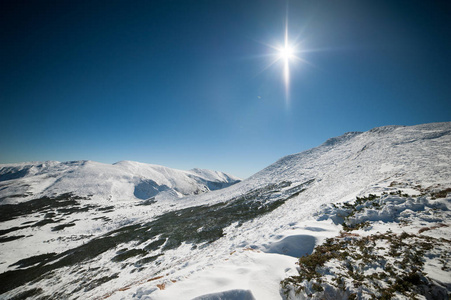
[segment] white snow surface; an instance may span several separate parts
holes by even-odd
[[[53,252],[58,253],[71,249],[114,229],[155,220],[165,212],[181,212],[207,204],[212,206],[230,203],[242,196],[272,184],[290,182],[289,186],[282,185],[269,196],[270,200],[284,199],[284,203],[269,212],[243,222],[235,222],[223,228],[223,236],[208,243],[194,244],[188,241],[175,248],[157,250],[158,258],[136,272],[136,263],[122,264],[112,262],[120,247],[105,252],[87,263],[56,269],[49,278],[13,289],[0,296],[7,299],[31,288],[42,288],[45,295],[62,295],[71,299],[282,299],[279,281],[296,273],[297,256],[309,253],[327,238],[337,236],[342,228],[332,221],[339,213],[327,205],[349,201],[356,197],[398,190],[411,194],[418,191],[418,186],[433,191],[451,188],[451,122],[408,126],[384,126],[362,133],[354,132],[330,139],[318,147],[285,157],[245,180],[226,188],[199,195],[186,183],[196,175],[208,181],[224,182],[237,179],[228,175],[204,170],[178,171],[162,167],[130,162],[122,162],[112,165],[87,162],[1,165],[2,169],[13,168],[25,170],[26,176],[1,182],[0,191],[5,197],[16,194],[33,193],[22,199],[6,198],[5,203],[34,199],[36,195],[47,195],[71,192],[97,199],[115,199],[113,210],[104,214],[109,220],[104,222],[93,218],[98,212],[76,213],[65,221],[76,225],[54,233],[49,225],[37,228],[17,230],[17,235],[30,236],[0,244],[0,272],[14,270],[13,263],[26,257]],[[380,212],[371,212],[359,218],[375,223],[366,234],[389,229],[396,233],[405,230],[398,225],[393,217],[394,208],[403,207],[403,218],[410,218],[412,231],[437,223],[437,219],[424,217],[431,212],[430,197],[411,201],[392,198],[383,199],[394,205]],[[162,197],[154,204],[147,206],[136,206],[136,202],[145,197],[129,201],[127,197],[134,194],[137,185],[148,178],[181,194],[192,194],[182,198]],[[92,270],[100,268],[104,273],[93,275],[90,280],[114,274],[114,278],[93,288],[77,289],[81,280],[75,273],[81,268]],[[445,226],[425,232],[431,236],[451,239],[451,222],[449,212],[436,217]],[[451,274],[440,270],[431,263],[426,266],[433,279],[451,287]],[[37,214],[0,223],[0,230],[20,226],[25,221],[40,220]],[[445,210],[451,210],[451,198],[449,194],[439,202]],[[142,249],[145,245],[129,241],[127,249]],[[305,190],[293,194],[291,189],[305,183]],[[427,211],[420,215],[412,213],[415,209]]]

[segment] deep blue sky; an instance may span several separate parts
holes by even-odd
[[[291,64],[290,104],[285,101],[281,61],[264,70],[274,57],[274,50],[264,45],[282,43],[287,6],[285,1],[228,0],[132,1],[39,1],[1,0],[0,8],[0,163],[51,160],[65,161],[86,159],[109,163],[124,160],[133,160],[183,169],[196,167],[220,170],[243,177],[251,175],[283,156],[305,150],[347,131],[365,131],[377,126],[396,124],[407,125],[451,120],[451,10],[449,1],[412,0],[400,1],[350,1],[292,0],[288,2],[289,35],[303,41],[300,49],[311,51],[297,54],[309,63]]]

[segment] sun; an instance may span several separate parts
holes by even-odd
[[[278,53],[278,58],[279,60],[283,60],[285,63],[296,58],[296,54],[297,50],[292,44],[289,38],[288,29],[288,23],[286,23],[284,38],[284,43],[282,47],[277,47],[276,49]]]
[[[295,52],[294,48],[293,48],[289,46],[284,46],[283,48],[279,48],[278,51],[279,60],[280,59],[285,60],[289,60],[295,58]]]
[[[297,58],[296,53],[296,48],[291,46],[289,37],[288,32],[288,21],[285,28],[284,45],[285,46],[278,48],[277,47],[278,53],[278,60],[282,60],[283,64],[283,75],[284,79],[286,103],[287,102],[288,104],[289,100],[289,96],[290,76],[290,61],[295,59]]]
[[[301,36],[299,35],[295,38],[290,37],[289,33],[288,18],[286,18],[284,32],[278,44],[270,43],[261,43],[273,50],[266,55],[272,58],[269,63],[263,70],[267,69],[273,65],[279,65],[282,72],[282,79],[285,90],[285,99],[288,107],[290,100],[290,70],[292,66],[296,66],[300,63],[308,63],[301,57],[302,53],[306,52],[310,52],[311,50],[307,51],[304,47],[304,41],[299,40]]]

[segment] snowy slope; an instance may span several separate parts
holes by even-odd
[[[2,204],[21,202],[35,198],[46,196],[52,196],[67,193],[72,193],[78,196],[99,199],[119,200],[136,199],[145,200],[156,196],[161,197],[180,197],[184,195],[197,194],[216,189],[226,187],[239,181],[236,177],[220,172],[196,169],[191,171],[185,171],[168,168],[163,166],[153,165],[129,161],[122,161],[112,165],[89,161],[57,162],[52,161],[46,162],[0,165],[0,197]]]
[[[56,213],[52,220],[59,223],[29,228],[21,228],[42,221],[43,211],[0,223],[2,232],[19,228],[2,235],[10,241],[0,243],[0,280],[5,283],[0,291],[5,298],[27,295],[35,299],[45,295],[55,298],[83,299],[88,298],[130,299],[281,299],[286,296],[301,299],[309,294],[294,293],[295,288],[288,285],[282,288],[280,281],[297,275],[297,258],[310,253],[328,238],[339,238],[345,227],[367,222],[365,226],[350,232],[363,239],[379,232],[408,233],[408,239],[445,238],[425,259],[424,271],[429,279],[423,279],[434,286],[436,295],[445,295],[451,291],[451,270],[438,263],[440,259],[451,264],[450,257],[438,257],[449,250],[446,239],[451,240],[451,194],[446,192],[451,186],[451,123],[436,123],[408,127],[396,126],[381,127],[362,133],[349,133],[330,139],[318,147],[301,153],[287,156],[249,178],[227,188],[199,195],[187,196],[180,200],[168,199],[144,206],[134,203],[117,201],[113,209],[104,211],[102,207],[85,207],[84,200],[76,199],[79,209],[63,221],[58,221],[60,206],[47,208],[46,214]],[[377,293],[377,289],[350,284],[341,295],[333,288],[333,280],[325,282],[328,294],[317,294],[318,298],[339,298],[354,295],[363,299]],[[354,199],[376,193],[380,210],[373,209],[372,203],[351,214]],[[339,263],[334,261],[323,274],[333,274]],[[308,293],[315,292],[313,283],[303,282]],[[74,224],[61,230],[53,231],[54,225]],[[375,263],[371,272],[381,271]],[[192,171],[205,177],[206,172]],[[71,199],[66,198],[56,203],[65,203]],[[381,239],[379,247],[383,248],[385,241]],[[107,218],[94,221],[94,216]]]
[[[225,190],[218,191],[214,198],[207,195],[199,197],[203,201],[216,201],[260,187],[272,182],[291,181],[292,186],[313,179],[314,183],[300,195],[291,199],[274,211],[236,229],[229,228],[227,240],[218,241],[214,251],[221,249],[221,255],[213,255],[214,259],[209,260],[211,272],[217,271],[214,282],[210,273],[191,275],[187,269],[179,271],[191,279],[172,286],[164,290],[154,290],[151,299],[189,299],[206,294],[220,295],[224,291],[248,291],[257,299],[281,299],[279,281],[284,278],[280,273],[289,274],[295,270],[295,259],[288,264],[277,263],[281,266],[276,269],[267,269],[273,262],[265,253],[270,245],[280,243],[279,247],[289,252],[294,246],[300,256],[313,250],[313,246],[321,243],[325,238],[339,235],[341,227],[326,221],[318,222],[313,215],[322,212],[321,205],[353,200],[357,196],[363,196],[373,193],[380,195],[384,192],[401,190],[409,194],[421,194],[414,187],[419,186],[433,190],[441,190],[451,187],[451,123],[435,123],[408,127],[398,126],[389,126],[377,128],[363,133],[348,133],[336,138],[330,139],[319,147],[297,154],[287,156],[242,182]],[[437,235],[451,240],[451,232],[447,226]],[[425,218],[412,225],[415,230],[428,226]],[[280,274],[268,284],[269,275],[262,275],[266,267],[267,271]],[[441,222],[451,226],[450,214],[441,217]],[[451,272],[440,279],[450,285]],[[450,196],[444,200],[447,210],[451,210]],[[233,259],[227,253],[239,254],[235,262],[228,262]],[[208,288],[195,282],[209,281]],[[384,230],[394,229],[395,225],[389,223]],[[144,287],[141,292],[135,294],[135,298],[142,298]],[[243,249],[254,249],[263,253],[243,251]],[[223,258],[224,265],[212,263]],[[191,289],[192,285],[199,286],[200,292]],[[241,264],[250,265],[243,269]],[[260,277],[254,277],[257,270]],[[217,299],[213,296],[204,299]],[[434,220],[432,226],[439,221]],[[239,279],[230,280],[234,276]],[[223,280],[225,284],[217,284]]]

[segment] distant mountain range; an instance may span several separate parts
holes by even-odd
[[[163,167],[132,162],[121,162],[109,165],[86,161],[64,163],[54,162],[0,165],[0,299],[204,299],[348,299],[395,298],[448,299],[451,292],[451,147],[451,122],[408,126],[384,126],[365,132],[352,132],[328,140],[318,147],[285,157],[243,181],[224,173],[202,170],[180,171]]]
[[[162,166],[128,161],[118,162],[112,165],[89,161],[80,161],[64,162],[49,161],[44,162],[13,164],[0,164],[0,200],[4,203],[15,203],[45,196],[54,196],[66,193],[72,193],[81,197],[87,197],[104,200],[130,200],[137,199],[146,200],[157,197],[180,197],[188,195],[198,194],[227,187],[240,181],[237,177],[216,171],[197,169],[186,171],[178,170]]]

